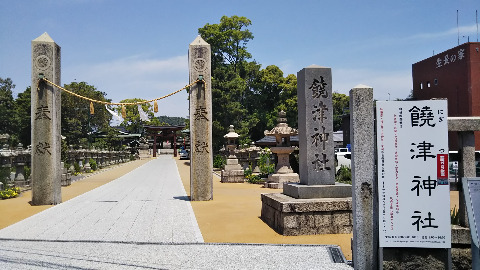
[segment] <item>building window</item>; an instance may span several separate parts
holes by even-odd
[[[430,82],[428,80],[427,82],[427,88],[430,88],[431,86]]]
[[[434,79],[434,85],[438,85],[438,79]]]
[[[423,90],[423,83],[420,83],[420,89]]]

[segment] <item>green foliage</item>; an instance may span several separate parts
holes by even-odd
[[[248,176],[252,175],[252,170],[250,166],[249,168],[245,169],[244,172],[244,177],[248,177]]]
[[[333,103],[333,119],[334,131],[342,130],[342,116],[345,114],[349,113],[349,96],[342,94],[334,92],[332,95]]]
[[[81,171],[81,169],[79,163],[75,162],[74,161],[74,166],[75,174],[78,175]]]
[[[24,175],[25,179],[29,179],[29,178],[31,174],[31,167],[30,167],[26,165],[24,167]]]
[[[344,166],[342,165],[336,174],[335,181],[338,182],[352,185],[351,171],[351,168],[346,166]]]
[[[31,89],[29,86],[23,93],[19,93],[15,102],[15,114],[13,118],[14,122],[16,126],[14,135],[19,142],[25,147],[31,144]]]
[[[247,176],[246,178],[248,183],[255,184],[257,184],[263,182],[260,176],[261,175],[250,174],[252,175]]]
[[[245,60],[251,58],[251,54],[247,51],[246,46],[249,40],[253,39],[253,34],[246,28],[251,25],[251,21],[245,17],[234,16],[230,17],[224,16],[220,19],[220,23],[211,25],[207,23],[204,27],[198,30],[199,33],[205,41],[211,45],[212,51],[212,64],[215,69],[217,65],[227,63],[232,66],[234,70]]]
[[[111,116],[102,104],[93,103],[94,109],[94,115],[90,115],[90,102],[79,98],[62,91],[61,126],[62,135],[66,137],[67,145],[73,145],[77,148],[80,144],[83,147],[88,148],[89,144],[89,133],[99,131],[109,126]],[[106,93],[99,91],[93,86],[89,85],[85,82],[73,82],[63,87],[73,92],[83,96],[102,101],[111,101],[105,98]]]
[[[224,136],[228,131],[229,125],[234,125],[237,133],[240,135],[239,142],[244,143],[261,139],[264,135],[264,130],[273,128],[277,123],[277,115],[280,110],[287,112],[288,124],[293,127],[297,127],[297,117],[296,76],[292,74],[285,77],[282,71],[275,65],[270,65],[261,70],[261,65],[253,61],[248,61],[252,56],[247,50],[247,43],[254,38],[248,27],[252,24],[250,20],[244,17],[233,16],[229,17],[223,16],[218,24],[207,24],[198,30],[203,39],[211,45],[212,51],[212,105],[215,109],[212,116],[213,124],[212,130],[213,144],[213,149],[216,153],[224,144]]]
[[[257,184],[261,182],[262,182],[261,176],[253,174],[252,171],[251,167],[250,167],[244,171],[244,176],[246,179],[248,183]]]
[[[2,182],[4,187],[7,187],[8,184],[10,179],[10,168],[6,167],[0,167],[0,182]]]
[[[218,155],[214,155],[213,162],[213,167],[216,168],[223,168],[226,163],[225,157],[221,155],[217,154]]]
[[[90,158],[89,160],[90,166],[93,171],[96,171],[98,168],[97,163],[94,159]]]
[[[455,205],[453,209],[452,208],[450,212],[451,218],[451,225],[460,225],[458,209],[457,210]]]
[[[268,148],[265,148],[263,153],[260,154],[260,158],[259,159],[258,164],[260,171],[260,176],[258,177],[263,178],[268,177],[269,174],[273,174],[275,170],[275,165],[272,161],[272,155],[270,151],[268,151]]]
[[[20,193],[20,189],[17,187],[11,187],[13,188],[8,188],[2,191],[0,191],[0,199],[7,199],[17,197]]]
[[[15,87],[15,86],[10,78],[2,79],[0,76],[0,134],[9,134],[11,135],[15,133],[15,125],[13,120],[12,122],[12,117],[14,114],[15,108],[14,99],[12,95],[12,91]]]
[[[161,116],[157,116],[159,117],[155,117],[159,120],[160,123],[165,123],[166,125],[175,126],[181,126],[186,124],[186,120],[188,119],[181,117],[177,117]]]
[[[62,139],[61,142],[61,161],[65,163],[66,164],[68,157],[68,147],[67,143],[65,139]]]
[[[117,151],[122,149],[122,138],[118,137],[119,132],[118,131],[118,130],[112,127],[108,126],[102,130],[103,137],[99,137],[95,138],[93,143],[91,145],[97,149],[118,150]]]

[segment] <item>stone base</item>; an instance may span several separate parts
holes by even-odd
[[[435,248],[400,248],[396,247],[394,248],[383,248],[383,270],[410,269],[451,269],[449,265],[450,249]]]
[[[264,187],[269,188],[278,189],[282,189],[285,183],[298,182],[299,182],[299,175],[296,173],[288,173],[286,174],[275,174],[269,175],[267,182]]]
[[[332,198],[310,199],[296,199],[283,194],[275,193],[271,194],[261,194],[262,204],[261,217],[263,221],[280,234],[289,236],[294,235],[334,234],[343,234],[352,233],[353,222],[352,209],[352,198]]]
[[[242,170],[234,170],[228,171],[222,170],[221,175],[221,182],[224,183],[243,183],[244,181],[244,171]]]
[[[471,241],[471,236],[470,229],[456,225],[452,225],[451,236],[451,247],[452,263],[453,269],[472,269],[472,264]]]
[[[24,178],[23,180],[15,180],[14,183],[16,187],[23,187],[27,186],[27,182]],[[2,190],[1,187],[0,190]]]
[[[71,185],[71,174],[69,173],[65,174],[62,174],[61,179],[61,186],[67,186]]]
[[[343,198],[352,197],[352,186],[348,184],[338,183],[333,184],[335,185],[307,185],[295,183],[289,183],[284,185],[283,189],[284,189],[283,193],[291,197],[299,199],[327,198]]]

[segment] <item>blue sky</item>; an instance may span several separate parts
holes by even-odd
[[[175,91],[188,84],[188,67],[187,58],[188,46],[198,34],[198,29],[208,23],[218,23],[222,15],[245,16],[253,22],[249,28],[255,37],[247,45],[255,60],[264,68],[269,65],[278,65],[283,71],[285,76],[313,64],[332,68],[333,90],[345,94],[356,85],[363,84],[373,87],[375,99],[384,100],[407,97],[412,87],[411,64],[458,45],[458,29],[460,33],[460,44],[470,41],[477,41],[477,30],[475,10],[480,10],[480,1],[467,0],[447,1],[349,1],[286,1],[282,0],[246,1],[207,0],[201,1],[178,1],[60,0],[0,0],[0,78],[10,77],[16,85],[15,93],[23,92],[30,83],[31,71],[31,41],[46,31],[62,49],[62,84],[84,81],[107,93],[107,97],[116,102],[126,98],[153,99]],[[187,92],[181,93],[159,102],[159,115],[188,116]],[[457,29],[457,11],[459,9],[459,28]]]

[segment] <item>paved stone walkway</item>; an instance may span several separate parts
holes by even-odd
[[[203,239],[187,196],[184,189],[174,160],[168,156],[160,156],[131,172],[105,185],[51,208],[0,231],[0,269],[352,269],[347,265],[333,262],[326,246],[298,245],[215,244],[203,243]]]

